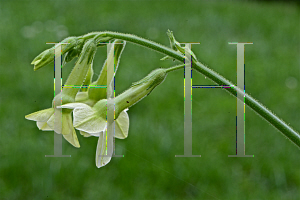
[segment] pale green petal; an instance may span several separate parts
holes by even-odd
[[[81,116],[76,116],[75,111],[77,110],[76,114],[77,113],[81,114],[80,113],[81,110],[84,114],[85,114],[93,112],[94,111],[90,108],[91,107],[87,105],[82,103],[67,103],[69,104],[65,104],[59,107],[61,108],[65,108],[74,109],[73,112],[73,126],[75,127],[80,121],[79,122]],[[83,110],[84,108],[84,112]]]
[[[80,131],[80,134],[85,137],[89,137],[92,136],[92,135],[86,132],[82,131]]]
[[[86,132],[94,136],[99,136],[100,132],[106,129],[106,119],[102,119],[104,118],[98,116],[94,109],[93,109],[89,106],[83,103],[68,103],[70,104],[65,104],[61,106],[61,108],[65,108],[74,109],[73,112],[73,126],[78,130]]]
[[[70,109],[79,108],[87,108],[87,109],[91,107],[83,103],[68,103],[57,107],[58,108],[66,108]]]
[[[61,130],[57,130],[57,129],[54,130],[54,118],[55,120],[54,115],[55,114],[51,115],[52,116],[48,119],[47,124],[48,126],[57,133],[61,133]]]
[[[73,124],[76,129],[86,132],[94,136],[99,136],[100,132],[106,129],[106,120],[101,117],[99,117],[95,111],[89,106],[85,104],[81,103],[72,103],[72,105],[70,104],[63,105],[67,108],[75,107],[73,111]]]
[[[62,116],[62,123],[63,121],[62,128],[62,133],[65,139],[71,144],[75,147],[79,148],[80,146],[76,133],[75,129],[73,127],[71,113],[63,113]]]
[[[54,108],[49,108],[47,109],[41,110],[30,114],[25,116],[26,119],[35,121],[46,122],[51,116],[52,115],[54,114]]]
[[[48,126],[47,122],[36,122],[37,126],[40,130],[47,131],[53,131],[53,129],[52,129]]]
[[[93,113],[90,115],[83,115],[85,114],[89,114],[84,111],[84,109],[75,109],[73,112],[74,123],[74,127],[78,130],[86,132],[94,136],[99,136],[99,134],[100,132],[105,130],[106,128],[106,120],[105,120],[100,117],[99,117],[94,113]],[[76,124],[75,122],[76,119]]]
[[[116,119],[115,124],[115,137],[119,139],[123,139],[127,138],[128,134],[129,124],[129,118],[127,113],[126,111],[128,110],[123,110],[120,114],[118,118]]]
[[[61,129],[63,125],[63,120],[62,122],[62,126],[58,125],[55,126],[54,123],[55,125],[55,114],[53,114],[49,119],[47,122],[48,126],[57,133],[60,134],[62,133],[62,130]],[[63,115],[68,114],[70,117],[71,115],[71,113],[66,113],[62,112],[62,118],[63,116]],[[60,109],[59,112],[61,111]]]
[[[61,126],[56,126],[54,125],[55,119],[55,115],[53,114],[49,119],[47,122],[47,124],[50,128],[51,129],[55,131],[56,133],[61,134],[62,130],[61,131]]]
[[[98,140],[96,154],[96,166],[99,168],[104,166],[110,162],[111,158],[112,155],[107,155],[106,148],[106,136],[105,132],[101,132]],[[107,152],[110,147],[112,153],[113,143],[111,143],[111,145],[109,141],[113,141],[114,140],[109,140],[109,136],[108,138],[107,145]]]
[[[78,139],[76,133],[75,129],[73,127],[71,113],[66,113],[62,112],[62,126],[58,126],[54,126],[54,121],[55,119],[54,114],[51,116],[47,122],[47,125],[58,134],[63,134],[64,138],[71,144],[74,146],[79,148],[80,147]],[[59,128],[61,127],[61,129]]]

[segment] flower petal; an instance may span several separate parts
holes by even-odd
[[[38,122],[40,121],[36,122],[37,126],[40,130],[47,131],[53,131],[53,129],[51,129],[49,125],[48,126],[47,122]]]
[[[124,139],[128,137],[129,122],[129,118],[127,112],[125,112],[129,109],[126,109],[121,112],[119,116],[116,120],[115,127],[115,133],[114,137],[118,138],[119,139]]]
[[[107,149],[106,146],[106,136],[105,132],[101,132],[98,140],[96,154],[96,166],[99,168],[104,166],[110,162],[112,154],[113,146],[113,140],[110,140],[110,137],[107,137]],[[109,156],[107,152],[112,152],[111,153]],[[109,150],[110,148],[110,151]]]
[[[61,108],[65,108],[74,109],[73,112],[73,126],[78,130],[86,132],[94,136],[99,136],[100,132],[106,129],[106,120],[101,117],[100,118],[94,110],[94,109],[87,105],[83,103],[68,103],[70,104],[65,104],[59,107]]]
[[[86,132],[82,131],[80,131],[80,134],[85,137],[89,137],[92,136],[92,135]]]
[[[66,108],[70,109],[81,108],[89,108],[91,107],[83,103],[68,103],[57,107],[58,108]]]
[[[46,122],[51,116],[52,115],[54,114],[54,108],[49,108],[47,109],[41,110],[30,114],[25,116],[26,119],[36,121]]]
[[[55,131],[57,134],[61,134],[62,132],[62,126],[58,125],[55,126],[55,114],[53,114],[49,119],[47,122],[47,124],[50,128],[50,129]],[[71,114],[69,113],[68,113],[69,115]]]
[[[78,130],[86,132],[91,135],[95,136],[99,136],[99,133],[105,130],[106,128],[106,121],[96,118],[98,117],[91,117],[84,120],[84,121],[77,124],[75,125],[74,123],[74,127]],[[74,118],[76,118],[75,116]],[[78,117],[77,118],[78,120]]]
[[[71,144],[75,147],[79,148],[80,146],[76,133],[75,129],[73,127],[71,114],[69,113],[63,113],[62,116],[62,133],[65,139]]]
[[[51,115],[52,116],[48,119],[47,124],[49,127],[57,133],[61,133],[61,130],[57,130],[57,127],[55,130],[54,126],[55,128],[54,123],[54,119],[55,119],[54,115],[55,114]]]
[[[76,129],[82,131],[86,132],[94,136],[99,136],[99,134],[100,132],[105,130],[106,128],[106,120],[101,117],[97,116],[97,113],[90,107],[86,105],[86,107],[84,108],[75,108],[73,111],[73,124]]]

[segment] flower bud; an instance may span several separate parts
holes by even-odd
[[[55,49],[58,45],[62,45],[62,55],[68,52],[74,48],[78,45],[78,41],[77,37],[69,37],[65,39],[62,42],[57,44],[53,47],[44,51],[37,56],[31,63],[32,64],[34,64],[34,69],[35,71],[41,68],[54,61],[54,51]],[[62,43],[70,43],[68,44],[60,44]]]
[[[44,66],[45,66],[50,63],[53,62],[54,58],[54,47],[51,48],[46,50],[39,54],[39,55],[30,63],[34,65],[34,71],[35,71]]]
[[[162,83],[167,75],[166,69],[160,69],[162,68],[154,70],[153,71],[140,81],[133,83],[131,87],[127,90],[115,98],[115,103],[116,107],[115,112],[116,118],[119,116],[120,112],[127,108],[128,108],[135,104],[143,98],[150,94],[153,89],[157,86]]]

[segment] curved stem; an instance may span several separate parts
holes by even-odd
[[[249,94],[245,93],[245,103],[258,114],[276,128],[288,138],[297,146],[300,148],[300,137],[299,133],[294,130],[282,120],[280,119],[274,114],[270,111],[264,106],[253,98]],[[148,48],[152,49],[161,53],[169,56],[181,62],[184,62],[184,56],[181,54],[167,47],[157,43],[134,35],[115,32],[106,31],[104,32],[100,32],[90,33],[87,37],[95,37],[96,39],[102,37],[110,37],[125,40]],[[211,69],[208,68],[198,61],[192,59],[192,68],[193,68],[219,85],[230,85],[232,86],[235,85]],[[236,97],[238,93],[244,95],[244,91],[235,86],[236,87],[223,88],[232,95]]]

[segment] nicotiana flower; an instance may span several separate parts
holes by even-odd
[[[81,88],[81,92],[78,92],[76,96],[75,102],[79,102],[87,104],[91,106],[92,106],[97,102],[102,99],[104,99],[108,96],[109,98],[113,92],[113,88],[111,88],[111,84],[113,80],[114,79],[107,80],[107,61],[113,59],[114,65],[114,72],[116,73],[117,70],[120,62],[121,55],[125,47],[126,43],[126,41],[120,40],[116,40],[112,43],[114,43],[114,48],[109,49],[108,59],[106,59],[97,80],[91,83],[93,74],[93,70],[89,69],[83,85],[89,85],[88,90],[85,88]],[[106,86],[108,81],[110,83],[108,87],[107,88],[103,87],[103,88],[97,86]]]
[[[107,117],[106,113],[114,109],[115,111],[115,117],[116,121],[115,126],[115,137],[120,138],[126,138],[128,134],[129,120],[126,110],[146,96],[149,95],[154,88],[163,82],[167,74],[167,69],[156,69],[144,78],[141,80],[135,83],[127,90],[121,94],[114,98],[115,108],[111,107],[111,103],[107,108],[107,100],[103,99],[99,101],[92,107],[86,104],[82,103],[71,103],[60,106],[63,108],[73,109],[73,124],[75,128],[88,134],[98,137],[98,142],[96,154],[96,164],[98,168],[104,166],[110,161],[112,154],[113,142],[111,133],[108,133],[106,141],[105,129],[112,124],[107,124],[106,117]],[[111,154],[109,156],[105,149],[106,147]]]
[[[91,107],[83,103],[71,103],[60,106],[63,108],[73,109],[73,125],[76,129],[81,131],[81,134],[86,137],[93,136],[99,137],[98,142],[96,154],[96,164],[98,168],[103,166],[107,164],[111,159],[111,155],[107,155],[106,148],[110,150],[111,153],[113,149],[113,136],[119,139],[123,139],[127,138],[128,134],[129,124],[129,118],[127,112],[128,109],[123,110],[115,121],[115,126],[114,135],[108,131],[107,139],[108,141],[106,147],[106,130],[107,126],[106,117],[106,99],[98,101],[97,106]]]
[[[37,126],[42,130],[53,130],[59,134],[63,134],[64,138],[75,147],[80,147],[76,133],[75,129],[73,127],[72,122],[72,118],[71,114],[72,110],[66,109],[56,108],[55,102],[62,101],[62,104],[71,103],[75,101],[75,97],[79,89],[80,88],[74,87],[68,88],[63,88],[62,92],[54,98],[52,108],[47,109],[36,112],[25,116],[26,119],[37,121]],[[96,52],[96,45],[95,40],[91,39],[86,42],[78,59],[76,63],[65,84],[66,85],[81,85],[83,82],[89,69],[93,62],[94,57]],[[54,126],[54,114],[56,109],[62,112],[62,126]]]
[[[55,108],[55,101],[59,101],[62,100],[62,104],[74,102],[74,96],[76,92],[75,102],[83,102],[89,105],[93,106],[97,101],[105,97],[103,91],[103,89],[99,93],[102,95],[96,94],[97,90],[92,89],[89,93],[93,100],[89,99],[88,92],[83,92],[87,89],[83,89],[79,93],[77,88],[64,88],[62,93],[61,93],[54,98],[52,108],[47,109],[36,112],[29,115],[25,116],[26,119],[37,121],[37,125],[40,130],[47,131],[51,131],[53,130],[57,133],[62,133],[65,139],[75,147],[80,147],[75,130],[74,130],[70,113],[73,110],[66,109],[62,109],[62,123],[62,127],[54,125],[54,115],[55,109],[60,109],[62,108]],[[64,47],[64,52],[70,53],[71,52],[72,58],[68,58],[67,62],[71,60],[75,57],[77,53],[72,53],[78,50],[78,49],[82,50],[78,60],[68,79],[64,85],[78,85],[82,84],[82,80],[84,80],[83,84],[88,85],[91,83],[93,74],[92,62],[95,54],[95,43],[92,39],[85,44],[83,48],[80,46],[83,40],[82,38],[81,38],[77,40],[76,39],[77,43],[72,42]],[[116,68],[115,70],[117,70],[122,52],[125,46],[126,42],[121,40],[116,40],[115,49],[111,49],[109,54],[109,58],[115,55],[114,60]],[[106,76],[107,64],[106,61],[97,81],[92,84],[102,85],[106,84],[107,80]],[[90,134],[83,131],[79,133],[85,137],[91,136]],[[102,38],[99,42],[107,42],[112,38]],[[70,42],[72,37],[70,37],[64,40]],[[108,93],[111,93],[112,88],[108,88]],[[117,134],[116,137],[123,138]],[[83,74],[86,74],[85,79]],[[75,50],[71,48],[73,46]],[[84,36],[87,38],[89,36]],[[65,59],[68,55],[67,53]],[[116,121],[119,123],[119,120]]]
[[[107,64],[108,60],[113,60],[114,64],[114,68],[115,74],[117,70],[120,62],[121,55],[125,47],[126,43],[126,41],[120,40],[115,40],[113,45],[112,45],[107,57],[108,57],[105,61],[101,71],[97,79],[97,80],[90,84],[89,83],[91,80],[89,72],[88,73],[86,78],[85,83],[90,85],[88,92],[85,92],[86,90],[81,89],[82,92],[78,92],[75,99],[75,102],[79,102],[84,103],[92,107],[93,106],[100,100],[106,98],[106,96],[110,97],[113,92],[113,90],[110,84],[107,88],[103,88],[95,87],[94,86],[106,85],[107,83],[112,83],[113,79],[107,80]],[[80,134],[84,136],[84,137],[88,137],[91,136],[90,134],[80,130]]]

